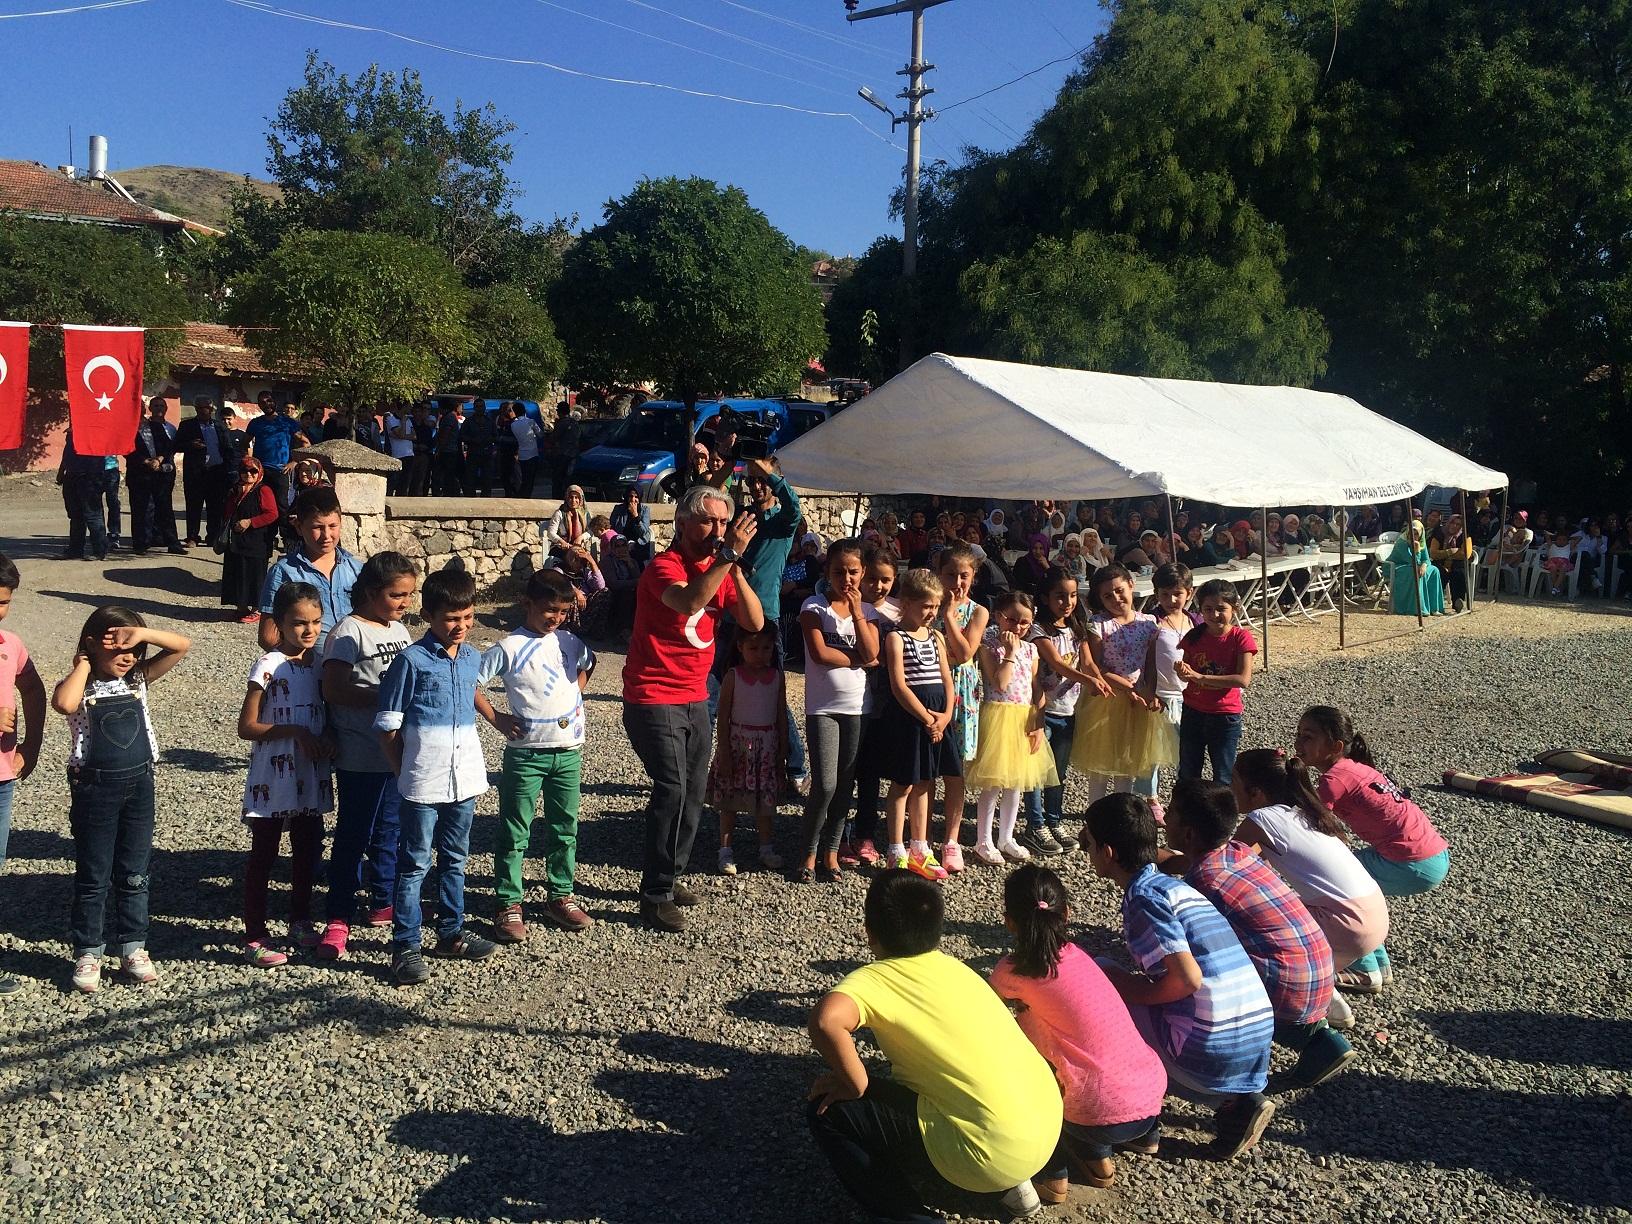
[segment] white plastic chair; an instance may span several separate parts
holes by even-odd
[[[1541,550],[1536,550],[1536,555],[1533,565],[1529,593],[1531,598],[1539,597],[1544,583],[1549,583],[1553,580],[1543,563],[1545,559]],[[1578,552],[1575,556],[1574,566],[1563,578],[1564,594],[1567,601],[1573,601],[1577,598],[1583,566],[1584,556]]]

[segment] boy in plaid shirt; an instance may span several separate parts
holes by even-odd
[[[1138,973],[1104,960],[1100,965],[1124,1001],[1141,1036],[1158,1054],[1167,1070],[1170,1091],[1216,1109],[1217,1135],[1212,1151],[1218,1159],[1230,1159],[1257,1144],[1275,1110],[1264,1094],[1275,1018],[1264,985],[1234,932],[1212,904],[1189,885],[1157,870],[1157,828],[1146,798],[1118,792],[1096,801],[1088,810],[1081,840],[1096,874],[1116,881],[1125,891],[1122,909],[1124,939]]]
[[[1231,787],[1194,778],[1177,783],[1167,812],[1166,837],[1174,852],[1162,853],[1162,871],[1178,876],[1211,902],[1229,924],[1260,975],[1273,1008],[1275,1041],[1299,1053],[1298,1063],[1288,1075],[1285,1087],[1311,1087],[1334,1077],[1357,1056],[1349,1042],[1325,1021],[1333,994],[1335,973],[1331,948],[1321,928],[1296,893],[1249,847],[1233,838],[1240,819]]]

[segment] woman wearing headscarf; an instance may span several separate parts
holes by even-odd
[[[1444,594],[1440,573],[1430,562],[1424,542],[1421,522],[1412,520],[1407,533],[1396,540],[1389,558],[1393,567],[1391,581],[1392,610],[1395,614],[1414,615],[1418,612],[1418,591],[1422,593],[1422,615],[1441,615],[1445,613]]]
[[[1450,590],[1453,610],[1460,612],[1467,600],[1468,594],[1466,562],[1474,556],[1472,541],[1466,532],[1464,518],[1459,514],[1452,514],[1449,519],[1434,528],[1427,542],[1429,558],[1442,577],[1444,583]]]
[[[279,519],[279,510],[273,490],[265,483],[262,463],[254,458],[246,457],[240,461],[237,485],[228,492],[223,518],[227,525],[220,599],[223,606],[235,609],[239,623],[252,624],[259,622],[260,614],[257,610],[272,548],[272,536]]]
[[[567,487],[562,503],[545,528],[546,546],[550,551],[563,553],[575,547],[588,528],[583,489],[575,483]]]

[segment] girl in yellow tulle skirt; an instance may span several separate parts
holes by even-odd
[[[972,854],[982,863],[993,864],[1028,859],[1030,853],[1016,842],[1014,834],[1023,793],[1059,782],[1052,754],[1043,750],[1042,698],[1036,645],[1027,640],[1035,617],[1031,597],[1019,592],[1008,592],[1000,597],[975,658],[981,670],[985,696],[980,706],[978,743],[974,758],[964,767],[965,787],[979,792],[977,838]],[[995,843],[992,824],[1002,801]]]
[[[1090,803],[1110,792],[1128,791],[1154,798],[1156,769],[1177,764],[1177,735],[1160,704],[1140,683],[1145,672],[1154,670],[1153,645],[1159,629],[1153,617],[1135,612],[1131,574],[1118,563],[1097,569],[1092,580],[1093,603],[1101,610],[1089,624],[1089,645],[1095,661],[1113,692],[1109,697],[1084,696],[1078,705],[1071,764],[1088,778]]]

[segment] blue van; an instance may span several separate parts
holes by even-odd
[[[616,502],[628,486],[635,486],[646,503],[673,502],[684,489],[685,455],[689,445],[685,406],[679,401],[654,400],[644,403],[619,422],[602,443],[580,454],[571,469],[571,481],[583,487],[586,501]],[[773,448],[788,444],[800,433],[788,404],[775,400],[730,398],[716,401],[699,401],[696,407],[698,432],[708,432],[708,424],[724,406],[742,414],[776,422]],[[808,430],[814,422],[799,421]]]

